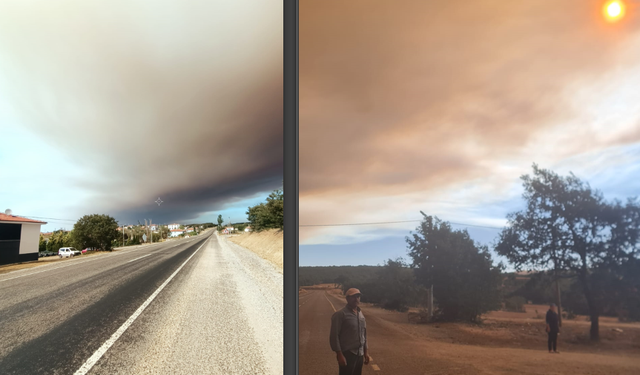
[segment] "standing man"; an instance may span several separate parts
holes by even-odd
[[[368,364],[370,360],[368,353],[368,347],[366,329],[366,321],[359,307],[361,294],[358,289],[352,288],[346,291],[346,297],[347,305],[342,309],[334,313],[331,319],[330,346],[332,350],[336,353],[339,366],[339,375],[361,375],[363,364]]]
[[[557,350],[557,337],[559,333],[559,320],[556,305],[552,303],[546,315],[546,331],[548,334],[548,347],[549,353],[559,353]]]

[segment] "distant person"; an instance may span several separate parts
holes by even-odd
[[[559,332],[559,319],[557,311],[557,308],[555,304],[551,304],[549,309],[546,315],[546,331],[548,334],[548,347],[549,353],[559,353],[557,350],[557,339]]]
[[[362,375],[363,364],[368,364],[370,360],[368,353],[368,347],[365,317],[359,308],[361,293],[358,289],[352,288],[346,291],[346,297],[347,305],[342,309],[334,313],[331,319],[330,345],[332,350],[336,353],[339,366],[339,375]]]

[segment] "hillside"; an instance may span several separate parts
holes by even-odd
[[[283,230],[273,229],[268,231],[258,232],[251,232],[228,236],[228,240],[233,242],[243,247],[252,251],[262,258],[267,260],[273,264],[282,274],[283,270]]]

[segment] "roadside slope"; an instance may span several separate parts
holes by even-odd
[[[243,234],[227,236],[228,240],[234,243],[252,251],[262,258],[272,263],[282,274],[283,270],[283,230],[273,229],[267,231],[259,232],[241,233]]]

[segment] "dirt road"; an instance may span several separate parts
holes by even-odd
[[[445,374],[593,374],[640,374],[640,354],[627,351],[623,353],[573,352],[569,351],[558,354],[549,354],[544,346],[539,349],[502,346],[487,346],[462,344],[456,341],[456,336],[448,334],[446,326],[426,325],[416,325],[408,323],[407,314],[387,311],[363,303],[362,308],[367,320],[370,353],[372,357],[372,364],[365,367],[363,374],[422,374],[426,375]],[[344,299],[326,290],[310,290],[300,295],[299,308],[300,374],[311,375],[337,374],[336,356],[330,350],[328,341],[331,314],[345,305]]]

